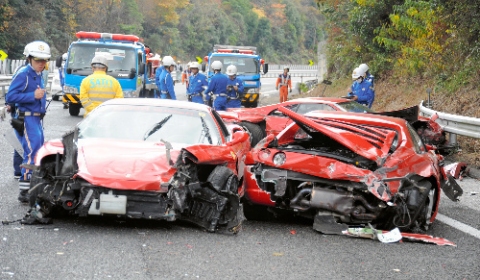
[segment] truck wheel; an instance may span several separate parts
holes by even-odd
[[[246,131],[250,133],[250,137],[251,147],[254,147],[259,141],[265,137],[264,133],[260,127],[259,125],[248,122],[241,122],[238,124],[246,130]]]
[[[74,103],[70,103],[69,106],[69,114],[72,116],[78,116],[81,108],[81,105]]]

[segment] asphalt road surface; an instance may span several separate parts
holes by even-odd
[[[439,219],[435,222],[429,234],[456,242],[456,247],[410,242],[383,244],[378,241],[335,235],[322,235],[313,230],[309,221],[278,220],[269,222],[245,221],[241,232],[237,235],[213,234],[187,223],[174,222],[125,220],[110,217],[68,218],[55,219],[53,224],[26,226],[16,223],[0,226],[0,279],[232,279],[445,279],[480,279],[480,185],[476,179],[467,178],[460,182],[465,192],[460,202],[454,203],[445,198],[441,202]],[[15,220],[23,217],[28,208],[17,201],[18,183],[13,177],[12,158],[12,149],[2,136],[0,144],[0,220]],[[60,137],[83,118],[71,117],[59,102],[52,101],[44,121],[46,140]],[[0,122],[0,131],[2,135],[10,128],[8,121]],[[182,85],[176,86],[180,98]],[[264,80],[264,90],[270,82]]]

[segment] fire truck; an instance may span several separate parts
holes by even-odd
[[[203,70],[209,79],[214,74],[210,67],[210,63],[214,61],[220,61],[223,65],[222,72],[225,73],[226,69],[229,65],[235,65],[237,68],[237,77],[243,81],[244,89],[242,100],[242,106],[247,107],[257,107],[260,96],[261,84],[260,79],[261,73],[266,74],[268,71],[268,65],[257,53],[257,48],[250,46],[215,45],[214,46],[213,51],[203,58],[206,64]]]
[[[77,41],[71,43],[68,50],[68,54],[64,69],[64,102],[68,104],[69,114],[72,116],[78,116],[82,107],[79,96],[80,84],[85,77],[92,74],[91,61],[95,55],[101,54],[108,58],[108,69],[107,74],[117,79],[122,87],[124,97],[128,98],[143,97],[154,82],[154,78],[150,77],[147,73],[147,66],[146,55],[151,51],[143,43],[139,42],[139,36],[131,35],[90,32],[81,31],[76,33]]]

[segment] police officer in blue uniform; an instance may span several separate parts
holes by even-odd
[[[355,68],[352,74],[353,83],[351,87],[351,91],[348,96],[352,97],[352,100],[356,100],[359,103],[365,105],[370,108],[373,104],[374,98],[374,94],[373,87],[371,83],[365,79],[365,73],[358,68]]]
[[[227,92],[228,98],[226,107],[229,108],[240,108],[241,106],[241,101],[244,89],[243,82],[242,80],[236,77],[237,73],[237,67],[234,65],[229,65],[226,70],[226,74],[229,78],[227,85]]]
[[[208,101],[206,97],[203,93],[208,84],[205,74],[199,73],[199,62],[191,62],[189,67],[191,74],[189,78],[187,92],[188,100],[192,102],[208,105]]]
[[[35,41],[28,44],[25,48],[25,55],[29,64],[25,67],[19,70],[13,78],[6,96],[7,103],[15,103],[16,107],[15,119],[12,120],[12,124],[16,130],[24,151],[22,164],[26,165],[34,165],[34,161],[36,154],[44,142],[44,137],[42,124],[42,120],[46,110],[46,92],[45,88],[46,82],[42,77],[42,72],[51,57],[50,48],[48,44],[42,41]],[[32,170],[22,166],[19,182],[20,193],[18,199],[22,202],[28,202],[28,191],[30,188],[30,182]]]
[[[227,101],[229,96],[226,94],[227,86],[229,79],[225,74],[221,73],[222,65],[221,61],[212,61],[211,67],[214,72],[214,74],[211,78],[209,82],[208,86],[205,92],[207,94],[211,94],[211,98],[213,98],[213,106],[215,110],[226,110]]]
[[[154,93],[154,98],[160,98],[160,86],[161,88],[160,78],[162,74],[163,71],[165,70],[163,65],[160,65],[155,71],[155,83],[157,87],[157,91],[156,89]]]
[[[160,73],[159,82],[160,98],[163,99],[169,99],[176,100],[176,94],[175,96],[173,77],[172,79],[171,73],[174,69],[175,65],[175,63],[174,59],[170,56],[166,56],[162,59],[162,63],[164,68],[161,74]]]

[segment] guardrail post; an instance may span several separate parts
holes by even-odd
[[[428,94],[428,100],[427,105],[426,107],[430,109],[432,109],[433,105],[432,107],[431,99],[431,95],[430,95],[432,90],[430,89],[432,88],[427,88],[426,90]]]
[[[456,145],[457,143],[457,134],[451,133],[449,133],[449,144],[452,145]]]

